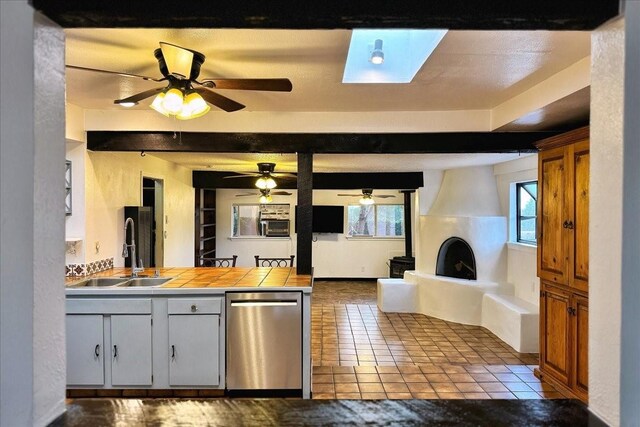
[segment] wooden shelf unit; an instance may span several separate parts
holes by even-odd
[[[195,255],[194,266],[201,266],[201,257],[216,258],[216,189],[196,188],[195,191]]]

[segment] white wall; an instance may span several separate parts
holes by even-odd
[[[501,163],[494,165],[494,173],[496,178],[501,214],[508,218],[508,232],[509,240],[507,254],[507,281],[513,285],[515,296],[539,306],[539,291],[540,283],[537,274],[537,247],[516,243],[517,233],[515,202],[516,195],[515,190],[515,183],[527,181],[537,180],[537,155],[530,155],[516,160]]]
[[[64,255],[61,243],[64,235],[64,36],[60,28],[36,14],[26,1],[0,2],[0,65],[2,104],[0,115],[0,175],[0,230],[2,237],[0,244],[0,426],[46,426],[64,411],[65,383],[64,320]]]
[[[404,255],[404,239],[377,239],[363,238],[349,239],[343,234],[314,234],[314,241],[312,245],[314,274],[315,278],[365,278],[388,277],[389,270],[387,264],[390,257]],[[274,257],[285,257],[296,253],[296,234],[294,233],[296,194],[296,190],[289,190],[292,196],[274,196],[274,203],[289,203],[291,207],[291,239],[270,239],[266,238],[250,239],[231,239],[231,211],[233,203],[257,204],[251,197],[236,197],[235,194],[247,192],[247,190],[218,189],[217,194],[216,209],[217,217],[216,233],[217,239],[217,256],[224,257],[238,255],[238,266],[254,266],[254,255]],[[357,193],[359,190],[313,190],[313,201],[314,205],[345,205],[345,227],[346,225],[346,206],[350,203],[358,203],[356,198],[337,197],[336,193]],[[396,191],[376,190],[373,195],[393,194],[396,199],[379,199],[377,203],[396,204],[403,204],[403,195]]]
[[[86,220],[85,263],[114,256],[114,266],[124,266],[124,260],[121,256],[122,246],[124,239],[124,206],[141,206],[141,180],[143,175],[164,180],[164,212],[168,221],[163,225],[167,235],[164,247],[164,267],[193,266],[194,262],[194,190],[192,186],[191,171],[174,163],[148,155],[142,157],[137,153],[94,152],[88,151],[86,166]],[[96,241],[100,249],[96,252]]]
[[[65,237],[68,239],[82,239],[82,243],[76,244],[76,253],[74,254],[67,251],[65,255],[65,263],[84,263],[86,246],[85,242],[86,226],[85,197],[85,170],[86,144],[67,139],[66,144],[66,160],[72,161],[72,214],[65,217]]]
[[[501,216],[500,211],[496,183],[491,165],[446,170],[439,193],[428,214],[440,216]]]

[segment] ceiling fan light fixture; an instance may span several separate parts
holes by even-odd
[[[359,201],[360,204],[363,205],[371,205],[376,203],[370,194],[366,194],[362,196],[362,197]]]
[[[272,189],[278,186],[271,176],[267,175],[263,175],[255,182],[255,186],[261,190],[266,189],[270,190],[271,189]]]
[[[138,104],[137,102],[115,102],[119,105],[126,108],[130,108]]]
[[[370,62],[373,64],[378,65],[382,64],[384,61],[384,52],[382,51],[382,47],[383,41],[380,39],[376,39],[374,43],[374,49],[371,54],[370,58]]]
[[[259,203],[262,204],[267,204],[272,202],[273,201],[272,196],[268,193],[264,194],[262,194],[259,198]]]
[[[165,94],[162,102],[162,106],[169,114],[176,115],[181,111],[183,104],[184,100],[184,96],[181,90],[176,88],[170,88]]]
[[[175,117],[181,120],[187,120],[197,118],[202,116],[207,113],[210,109],[210,107],[200,95],[196,92],[189,92],[184,98],[181,110]]]
[[[163,103],[165,96],[165,92],[162,92],[156,96],[150,107],[159,113],[167,117],[169,117],[169,112],[164,108]]]

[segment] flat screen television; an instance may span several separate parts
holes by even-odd
[[[317,233],[344,233],[344,206],[314,205],[313,207],[312,232]],[[297,217],[297,205],[296,207],[296,219]],[[297,220],[296,222],[296,233],[297,231]]]

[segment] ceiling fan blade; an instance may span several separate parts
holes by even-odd
[[[195,89],[206,101],[215,106],[227,112],[231,112],[243,109],[245,106],[237,102],[226,97],[211,91],[205,87],[201,88]]]
[[[201,84],[208,87],[208,85],[212,83],[214,88],[221,89],[246,90],[273,91],[292,92],[292,84],[290,80],[285,78],[265,78],[263,79],[205,79]]]
[[[190,77],[194,56],[194,52],[176,45],[164,42],[159,42],[161,51],[169,73],[177,77],[185,78],[185,79]]]
[[[152,96],[160,92],[166,88],[160,87],[138,93],[129,97],[113,101],[115,104],[128,103],[137,103],[142,100]]]
[[[381,198],[394,198],[397,196],[391,195],[376,195],[372,197]]]
[[[236,197],[240,197],[253,196],[260,196],[260,194],[258,193],[245,193],[241,194],[237,194]]]
[[[297,175],[296,175],[292,173],[271,173],[272,178],[273,177],[280,178],[286,178],[284,179],[291,178],[297,178]]]
[[[293,194],[292,193],[284,191],[271,191],[270,194],[273,195],[284,195],[288,196]]]
[[[158,79],[146,76],[128,73],[118,72],[98,69],[83,67],[71,65],[66,65],[67,68],[72,69],[86,71],[96,72],[108,74],[113,74],[122,76],[127,77],[131,77],[140,78],[145,80],[158,82],[166,80],[165,78]]]
[[[362,197],[362,195],[360,194],[337,194],[337,196],[354,197]]]

